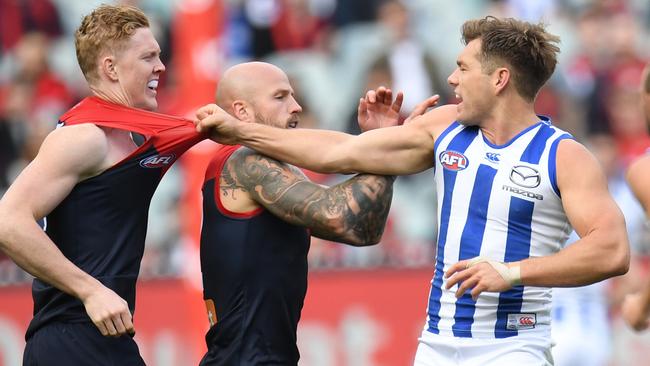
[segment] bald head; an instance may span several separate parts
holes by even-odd
[[[302,109],[295,99],[293,90],[286,74],[278,67],[268,63],[258,62],[250,62],[236,65],[225,71],[218,86],[216,94],[216,103],[223,109],[241,121],[260,123],[283,128],[296,128],[299,122],[299,115]]]
[[[269,63],[259,62],[248,62],[235,65],[227,69],[222,76],[219,82],[216,94],[216,103],[226,111],[231,112],[233,102],[237,100],[242,100],[253,104],[255,100],[259,95],[260,91],[269,86],[273,81],[284,80],[288,83],[288,79],[285,73],[278,67]]]

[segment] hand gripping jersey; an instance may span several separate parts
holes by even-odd
[[[152,195],[164,174],[185,151],[205,137],[196,132],[192,121],[114,104],[92,97],[83,100],[60,118],[59,127],[85,123],[92,123],[99,126],[136,132],[145,136],[145,142],[126,158],[98,175],[77,183],[70,193],[47,217],[46,233],[68,259],[80,268],[100,281],[127,301],[133,314],[135,304],[135,286],[143,253],[149,206]],[[32,287],[34,306],[34,317],[27,331],[26,338],[30,338],[39,328],[52,321],[90,322],[82,302],[36,278]]]
[[[200,253],[204,293],[211,327],[206,336],[208,351],[201,361],[201,365],[297,365],[299,354],[296,344],[296,331],[307,288],[307,256],[310,244],[310,236],[307,229],[287,223],[262,207],[248,213],[235,213],[227,210],[221,203],[219,182],[225,162],[240,146],[221,146],[207,169],[203,190],[203,221]]]
[[[475,303],[468,292],[459,299],[454,296],[457,286],[445,291],[443,273],[455,262],[481,255],[497,261],[510,262],[532,257],[549,255],[559,251],[568,237],[570,226],[564,212],[556,180],[556,152],[559,141],[572,136],[552,126],[547,118],[539,117],[543,120],[524,130],[505,145],[497,146],[489,142],[477,126],[466,126],[455,122],[435,141],[435,177],[438,201],[438,238],[435,270],[429,298],[427,330],[433,333],[447,336],[481,338],[503,338],[519,335],[550,336],[551,289],[519,285],[503,293],[483,292]]]

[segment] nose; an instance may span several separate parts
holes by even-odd
[[[452,86],[454,86],[458,85],[458,80],[457,75],[458,69],[455,69],[449,76],[447,79],[448,84]]]
[[[165,71],[166,69],[165,65],[163,63],[159,58],[158,61],[156,65],[154,67],[154,73],[161,73]]]
[[[300,113],[302,112],[302,108],[298,102],[292,97],[292,102],[291,106],[290,113],[294,114],[296,113]]]

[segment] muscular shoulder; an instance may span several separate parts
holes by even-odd
[[[41,146],[37,158],[42,161],[48,161],[61,168],[78,172],[81,177],[94,175],[103,168],[108,151],[109,146],[107,137],[103,129],[91,124],[80,124],[56,129],[48,135]]]
[[[557,162],[558,164],[562,163],[564,165],[578,165],[578,166],[586,160],[596,162],[595,158],[593,155],[584,145],[573,139],[568,138],[562,140],[558,143],[557,152]]]
[[[245,147],[241,147],[234,152],[230,157],[226,165],[237,173],[237,176],[243,177],[257,181],[264,178],[269,179],[283,175],[294,175],[298,178],[307,179],[301,170],[294,166],[261,154],[254,150]]]
[[[435,140],[451,123],[455,121],[457,114],[457,106],[454,104],[448,104],[433,109],[419,117],[415,118],[411,123],[415,126],[426,129]]]
[[[588,185],[592,183],[606,183],[606,179],[599,163],[593,155],[584,145],[572,139],[564,139],[559,142],[557,150],[556,159],[558,185],[561,190],[569,186],[575,186],[584,184]]]

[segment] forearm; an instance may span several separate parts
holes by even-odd
[[[300,129],[286,130],[255,123],[241,125],[236,136],[237,143],[246,146],[280,161],[322,173],[345,173],[352,172],[348,156],[341,154],[342,150],[339,146],[355,137],[335,131],[308,129]]]
[[[316,211],[340,212],[337,216],[326,225],[316,225],[311,232],[316,236],[326,239],[360,246],[376,244],[380,241],[386,224],[392,198],[394,177],[390,176],[384,176],[361,174],[326,190],[324,199],[309,209]]]
[[[629,266],[629,249],[625,233],[612,229],[612,233],[605,230],[587,235],[582,239],[553,255],[542,257],[529,258],[520,262],[520,267],[522,283],[529,286],[554,287],[566,287],[583,286],[626,273]]]
[[[325,173],[368,173],[382,175],[400,175],[417,173],[431,167],[433,160],[433,138],[426,130],[408,126],[389,127],[369,131],[357,136],[326,130],[300,129],[286,130],[254,123],[240,124],[237,133],[237,142],[278,160],[314,171]]]
[[[56,246],[33,220],[9,219],[4,215],[0,236],[0,248],[20,267],[32,275],[73,296],[83,300],[96,288],[102,286],[100,282],[80,269],[67,259]]]

